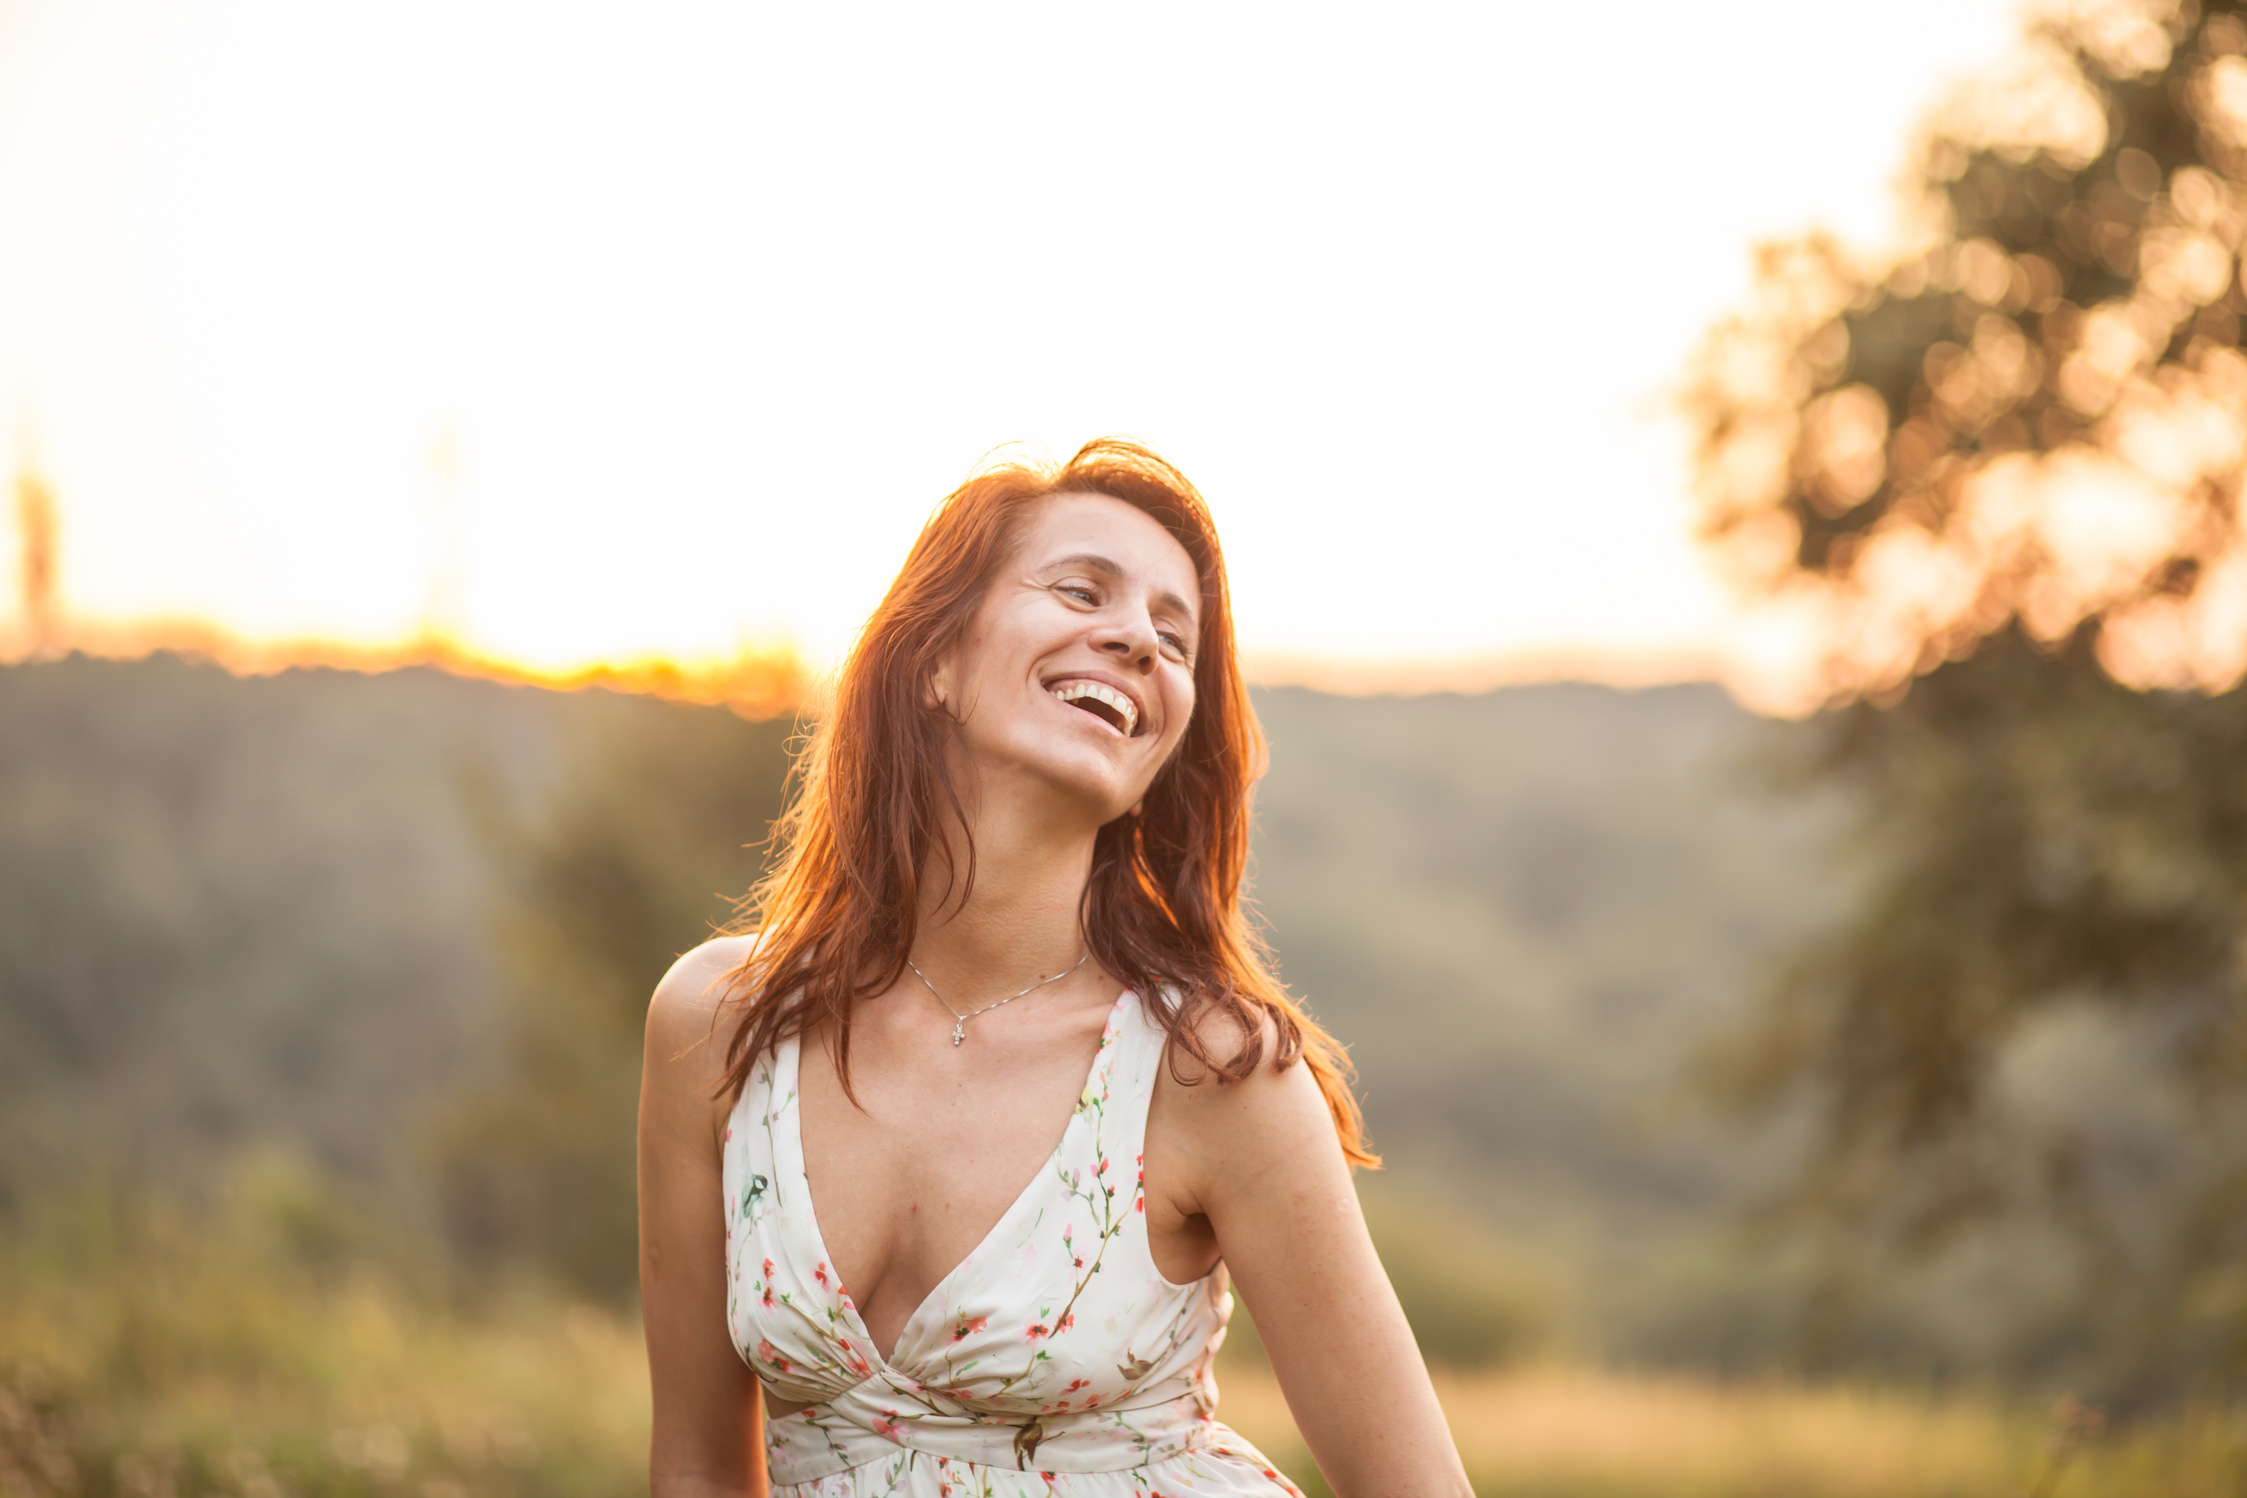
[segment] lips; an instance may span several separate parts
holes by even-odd
[[[1101,719],[1127,737],[1135,736],[1140,717],[1138,706],[1124,693],[1099,682],[1082,678],[1070,678],[1051,685],[1047,689],[1053,697]]]

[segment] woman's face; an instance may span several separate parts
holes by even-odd
[[[1034,511],[1019,549],[996,576],[962,640],[931,680],[931,690],[961,723],[959,742],[986,793],[1012,780],[1034,782],[1080,804],[1098,826],[1136,805],[1186,730],[1194,705],[1194,657],[1199,641],[1200,586],[1191,557],[1157,521],[1128,503],[1100,494],[1066,493],[1046,498]]]

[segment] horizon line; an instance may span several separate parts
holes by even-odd
[[[790,641],[741,646],[729,655],[692,656],[655,653],[548,666],[492,655],[440,631],[369,643],[315,635],[256,638],[195,618],[155,618],[124,622],[79,618],[40,632],[21,619],[0,632],[0,664],[12,665],[79,654],[95,659],[133,660],[166,653],[212,663],[239,677],[273,675],[289,669],[337,669],[369,674],[429,666],[456,676],[566,691],[595,687],[730,708],[750,718],[766,718],[819,705],[834,667],[813,667]],[[1680,646],[1550,645],[1451,656],[1329,657],[1310,652],[1247,650],[1241,653],[1242,674],[1254,688],[1300,687],[1340,696],[1478,695],[1517,686],[1581,683],[1629,691],[1683,684],[1716,684],[1753,711],[1772,712],[1740,691],[1737,666],[1711,645]]]

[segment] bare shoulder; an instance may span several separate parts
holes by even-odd
[[[1191,1196],[1205,1199],[1245,1173],[1257,1174],[1333,1150],[1339,1159],[1339,1145],[1318,1082],[1301,1058],[1280,1065],[1277,1024],[1270,1014],[1258,1010],[1252,1020],[1221,1011],[1206,1011],[1189,1021],[1204,1053],[1231,1064],[1254,1044],[1260,1059],[1245,1078],[1230,1081],[1196,1060],[1177,1034],[1169,1040],[1165,1065],[1156,1081],[1150,1130],[1164,1152],[1176,1151],[1175,1162]]]
[[[714,938],[680,956],[657,984],[649,1006],[646,1036],[649,1060],[694,1062],[669,1069],[699,1079],[713,1079],[723,1068],[724,1036],[717,1023],[719,1010],[727,996],[725,977],[747,958],[757,938],[750,936]]]
[[[1278,1064],[1279,1038],[1277,1023],[1269,1012],[1257,1007],[1246,1016],[1215,1006],[1202,1008],[1182,1026],[1196,1044],[1188,1046],[1186,1033],[1173,1032],[1166,1046],[1165,1077],[1186,1092],[1228,1088],[1257,1090],[1255,1084],[1268,1084],[1303,1068],[1293,1065],[1283,1068]],[[1197,1058],[1196,1050],[1229,1069],[1235,1069],[1246,1054],[1253,1049],[1259,1059],[1247,1076],[1237,1081],[1221,1076]]]

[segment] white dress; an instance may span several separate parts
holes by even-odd
[[[834,1268],[814,1214],[799,1131],[798,1041],[788,1039],[759,1061],[730,1117],[723,1150],[730,1333],[741,1356],[778,1397],[811,1407],[767,1423],[767,1460],[776,1495],[1062,1495],[1067,1498],[1296,1494],[1297,1490],[1252,1446],[1215,1419],[1217,1391],[1211,1365],[1233,1303],[1223,1267],[1185,1286],[1166,1281],[1150,1256],[1141,1170],[1147,1114],[1166,1038],[1129,991],[1113,1007],[1081,1098],[1053,1155],[976,1249],[941,1281],[908,1320],[891,1361],[883,1360]]]

